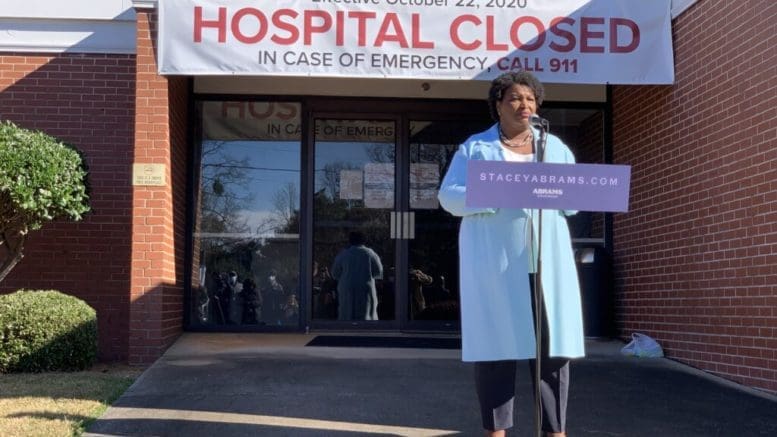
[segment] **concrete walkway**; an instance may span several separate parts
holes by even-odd
[[[457,350],[305,347],[316,334],[213,334],[187,333],[136,381],[90,429],[86,436],[413,436],[481,436],[471,365],[461,362]],[[665,359],[640,359],[620,356],[620,341],[588,341],[588,358],[572,362],[568,426],[569,436],[777,436],[777,397],[747,389]],[[532,392],[528,367],[519,365],[516,404],[516,426],[508,436],[531,436],[533,414]]]

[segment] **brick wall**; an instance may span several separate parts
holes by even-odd
[[[174,238],[175,244],[176,286],[167,293],[164,300],[164,308],[163,327],[166,338],[174,338],[182,331],[184,304],[183,299],[184,289],[185,259],[187,244],[186,226],[187,222],[187,202],[189,198],[188,176],[189,166],[189,140],[188,136],[189,122],[188,116],[190,83],[187,77],[169,77],[168,81],[169,87],[169,112],[171,143],[171,156]]]
[[[161,348],[156,355],[148,357],[155,359],[170,346],[182,331],[184,306],[183,302],[186,246],[186,221],[188,192],[187,187],[188,161],[188,140],[187,136],[188,122],[187,114],[189,85],[187,78],[175,77],[166,79],[168,88],[169,168],[169,213],[173,223],[167,223],[168,228],[166,232],[171,232],[173,245],[173,250],[170,254],[174,267],[174,279],[163,287],[160,321],[160,341]],[[137,361],[147,363],[149,358]],[[151,258],[157,258],[157,254],[151,254]]]
[[[604,121],[604,116],[602,112],[597,111],[580,123],[576,138],[574,143],[575,147],[576,161],[583,163],[604,163],[603,145],[602,141],[603,137]]]
[[[603,143],[604,133],[604,114],[597,111],[580,123],[577,138],[574,143],[577,163],[586,163],[599,164],[604,163]],[[590,228],[588,237],[594,237],[598,238],[604,236],[604,213],[580,213],[590,215]]]
[[[0,286],[0,292],[11,292],[20,288],[56,289],[83,299],[97,310],[99,329],[99,358],[104,361],[126,361],[128,356],[130,230],[131,214],[130,170],[132,159],[135,77],[135,57],[130,55],[72,54],[47,55],[23,53],[0,54],[0,119],[12,121],[25,128],[38,129],[72,144],[84,153],[88,165],[91,188],[91,210],[82,222],[64,222],[50,223],[30,234],[22,260]]]
[[[776,1],[737,2],[726,0],[702,0],[674,21],[676,80],[675,86],[616,86],[613,91],[614,161],[632,165],[631,212],[614,216],[614,238],[619,331],[624,338],[636,330],[657,338],[669,357],[743,384],[777,392],[777,183],[777,54]]]
[[[155,57],[156,25],[156,12],[137,10],[137,78],[135,136],[135,163],[163,164],[166,172],[166,184],[162,186],[133,186],[132,249],[129,360],[130,364],[150,364],[172,344],[182,330],[186,208],[187,140],[186,136],[188,83],[185,78],[166,78],[158,75]]]

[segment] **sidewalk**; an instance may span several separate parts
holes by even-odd
[[[459,361],[459,350],[304,347],[316,334],[213,334],[187,333],[136,381],[88,431],[87,436],[416,436],[482,436],[471,365]],[[777,435],[777,397],[746,389],[666,359],[639,359],[620,356],[620,341],[588,341],[588,358],[572,361],[568,424],[569,436],[714,436]],[[533,401],[528,366],[519,366],[516,406],[516,426],[509,436],[532,436]]]

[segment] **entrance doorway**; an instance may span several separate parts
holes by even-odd
[[[459,325],[458,219],[442,209],[437,200],[437,189],[460,143],[491,125],[485,103],[466,101],[368,100],[310,98],[293,100],[224,99],[216,97],[198,100],[196,107],[195,149],[192,175],[190,244],[185,320],[187,330],[254,331],[346,330],[435,331],[457,330]],[[543,109],[541,115],[550,120],[553,133],[572,146],[579,162],[604,163],[604,113],[601,106],[570,108],[560,106]],[[575,248],[603,247],[607,227],[604,214],[580,213],[569,221]],[[365,246],[352,252],[368,253],[361,277],[348,265],[348,247]]]

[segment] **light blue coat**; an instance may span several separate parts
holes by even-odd
[[[535,270],[535,263],[530,262],[532,252],[528,248],[527,239],[538,232],[539,210],[521,209],[474,208],[465,206],[467,164],[469,160],[506,160],[499,142],[498,128],[495,124],[490,129],[472,136],[460,146],[442,182],[438,197],[443,208],[454,215],[463,217],[459,235],[462,354],[463,361],[485,361],[534,358],[536,350],[528,273]],[[549,323],[549,352],[551,356],[574,358],[584,356],[584,344],[580,289],[566,216],[575,211],[544,210],[542,214],[542,279],[544,301]],[[553,135],[548,135],[544,162],[574,163],[574,156],[563,142]],[[530,225],[534,232],[528,232]],[[536,237],[533,242],[536,251]]]

